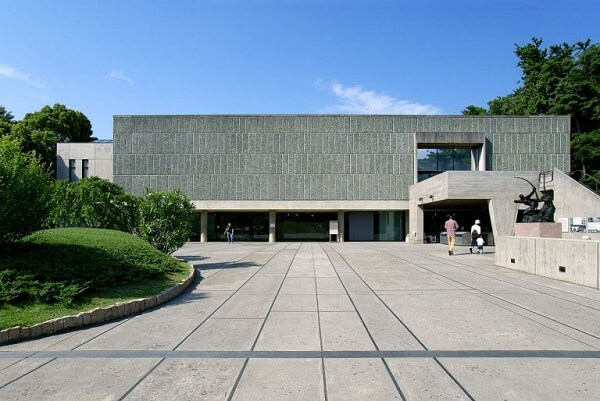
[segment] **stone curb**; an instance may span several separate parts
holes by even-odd
[[[54,334],[62,331],[109,321],[136,314],[166,302],[174,298],[187,289],[194,280],[196,273],[194,266],[188,263],[191,271],[189,276],[178,284],[161,292],[154,296],[132,300],[115,304],[107,307],[98,308],[72,315],[46,321],[32,326],[24,327],[19,326],[6,329],[0,331],[0,345],[4,345],[38,337]]]

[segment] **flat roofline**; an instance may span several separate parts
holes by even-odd
[[[167,114],[117,115],[113,115],[113,118],[155,117],[165,118],[176,117],[415,117],[438,118],[524,118],[542,118],[555,117],[570,118],[570,115],[472,115],[418,115],[396,114],[247,114],[243,113],[237,114],[233,113],[231,114]]]

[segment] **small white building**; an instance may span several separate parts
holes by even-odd
[[[97,140],[99,141],[84,143],[58,143],[56,160],[57,164],[57,178],[68,180],[71,182],[88,177],[95,176],[112,181],[113,179],[113,145],[112,140]]]

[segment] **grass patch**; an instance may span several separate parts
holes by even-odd
[[[137,298],[151,296],[178,283],[188,275],[188,265],[161,253],[144,241],[130,234],[111,230],[80,228],[62,228],[36,232],[10,248],[0,251],[0,329],[9,327],[30,325],[54,318]]]

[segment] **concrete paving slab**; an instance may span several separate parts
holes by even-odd
[[[271,312],[268,317],[258,339],[255,349],[259,351],[263,350],[294,351],[320,350],[319,327],[317,312]]]
[[[354,312],[355,309],[347,294],[317,294],[318,302],[318,307],[319,311],[323,312],[327,311],[332,312]]]
[[[66,360],[56,359],[5,387],[0,388],[0,399],[13,401],[26,400],[54,400],[58,401],[71,400],[118,400],[159,361],[159,359],[145,358],[134,359],[108,358],[89,359],[84,358]]]
[[[81,346],[80,349],[92,350],[103,349],[126,349],[131,350],[150,349],[154,350],[163,349],[171,350],[213,312],[231,295],[227,292],[215,292],[211,293],[203,293],[198,296],[192,293],[177,299],[177,301],[135,317]]]
[[[326,359],[324,362],[327,387],[327,397],[329,401],[347,401],[351,400],[362,401],[366,400],[373,401],[401,400],[401,397],[385,367],[381,359]]]
[[[495,293],[494,295],[502,299],[520,306],[540,314],[578,328],[600,338],[600,309],[584,308],[586,312],[582,314],[582,306],[574,303],[554,298],[547,295],[528,292],[530,293]]]
[[[471,395],[475,400],[505,400],[509,401],[534,400],[554,401],[575,400],[582,401],[591,400],[597,400],[600,393],[600,361],[596,359],[560,359],[488,358],[467,359],[459,358],[443,358],[439,360]]]
[[[251,294],[276,294],[278,291],[284,279],[285,275],[283,274],[256,274],[251,278],[239,289],[238,293]]]
[[[343,286],[339,278],[337,277],[316,277],[317,294],[346,294],[346,291]]]
[[[2,358],[0,361],[0,395],[2,390],[2,387],[15,380],[33,371],[51,360],[50,358],[27,358],[23,359],[13,358]],[[0,398],[1,400],[6,398]]]
[[[1,347],[0,350],[5,351],[24,351],[55,350],[57,351],[74,349],[82,344],[122,323],[123,320],[107,323],[99,325],[62,333],[45,337],[37,338],[19,343],[11,344]]]
[[[316,276],[314,267],[311,262],[310,266],[309,264],[296,264],[291,266],[287,274],[287,277],[292,278],[297,278],[314,277]]]
[[[546,327],[499,306],[488,302],[480,297],[467,293],[462,295],[452,292],[438,295],[434,297],[427,295],[381,295],[383,299],[399,317],[429,349],[588,349],[583,344],[559,333],[548,331]]]
[[[359,294],[372,294],[373,290],[367,286],[360,277],[353,273],[349,274],[340,274],[340,278],[348,294],[352,295]]]
[[[316,294],[316,286],[315,279],[310,277],[288,277],[284,281],[279,293],[280,294]]]
[[[385,306],[374,294],[368,295],[353,295],[352,299],[379,350],[420,350],[424,349],[407,329]]]
[[[317,299],[315,294],[279,294],[275,300],[275,303],[273,304],[272,311],[287,312],[296,312],[303,311],[308,312],[312,311],[317,312]]]
[[[325,394],[323,380],[323,371],[320,359],[250,359],[236,389],[232,399],[236,401],[255,400],[267,401],[296,400],[300,401],[313,400],[325,400]]]
[[[375,350],[375,347],[359,317],[356,312],[319,312],[323,349],[328,351],[335,350]]]
[[[265,319],[276,295],[268,293],[260,295],[258,294],[252,294],[236,293],[229,299],[214,313],[213,317],[220,318],[258,318]]]
[[[233,291],[237,290],[251,277],[257,272],[253,269],[239,270],[223,270],[217,274],[212,275],[201,281],[202,288],[204,291],[219,290],[226,290]]]
[[[210,318],[205,322],[184,341],[181,345],[177,347],[177,350],[210,351],[250,351],[263,323],[263,319],[226,319]]]
[[[386,358],[387,363],[407,401],[413,400],[417,401],[429,399],[450,400],[462,400],[466,401],[470,399],[441,367],[435,360],[427,358]]]
[[[230,392],[233,387],[238,374],[244,362],[244,359],[187,359],[166,359],[136,387],[124,400],[130,401],[139,400],[190,400],[217,401],[227,400]]]

